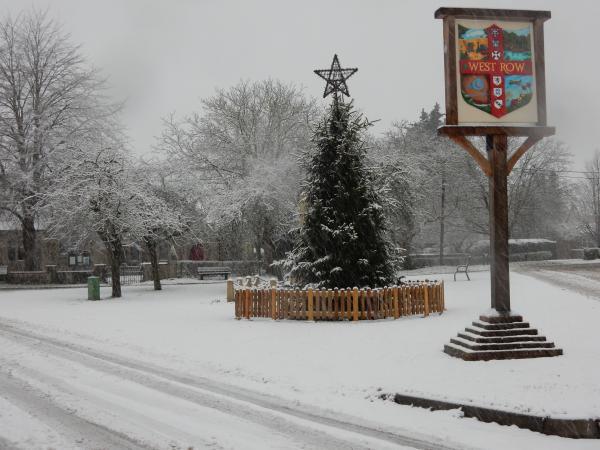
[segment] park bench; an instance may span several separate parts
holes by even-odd
[[[456,267],[456,270],[454,274],[454,281],[456,281],[456,275],[459,273],[464,273],[470,282],[470,278],[468,272],[469,265],[470,259],[470,255],[466,255],[464,260],[464,264],[461,264]]]
[[[227,267],[198,267],[197,270],[200,279],[203,280],[204,276],[209,275],[209,276],[216,275],[220,275],[224,276],[224,279],[228,279],[231,273],[231,269]]]

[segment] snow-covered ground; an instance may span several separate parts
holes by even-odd
[[[124,298],[89,303],[84,289],[0,291],[0,448],[94,448],[97,442],[113,439],[113,447],[193,448],[385,448],[402,445],[419,448],[597,448],[598,441],[565,439],[461,418],[458,411],[431,412],[379,400],[378,394],[399,392],[508,410],[564,418],[600,417],[600,302],[519,273],[511,273],[512,304],[516,311],[566,352],[563,357],[507,361],[465,362],[442,353],[443,345],[489,307],[489,272],[474,272],[471,281],[452,281],[452,274],[437,275],[445,280],[447,311],[442,315],[373,322],[339,323],[234,319],[233,304],[226,304],[224,282],[166,286],[162,292],[151,291],[151,286],[125,287]],[[109,288],[102,288],[103,297],[111,294]]]

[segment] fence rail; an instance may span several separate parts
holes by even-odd
[[[314,290],[286,289],[273,287],[269,289],[245,288],[236,289],[234,293],[236,319],[258,317],[277,319],[314,320],[349,320],[353,321],[392,318],[396,319],[403,316],[423,314],[425,317],[434,312],[441,313],[445,310],[443,281],[410,282],[402,285],[375,289],[344,289]]]

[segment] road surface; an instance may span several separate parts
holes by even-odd
[[[522,273],[549,283],[569,291],[573,291],[593,299],[600,301],[600,262],[596,261],[566,260],[531,262],[518,264],[514,264],[516,270]]]
[[[38,448],[73,449],[168,449],[228,448],[327,449],[407,448],[445,450],[456,448],[449,443],[406,431],[380,429],[377,425],[325,411],[315,410],[274,397],[223,384],[211,379],[195,377],[139,361],[92,349],[25,329],[0,319],[0,449]]]

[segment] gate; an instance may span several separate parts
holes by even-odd
[[[140,284],[143,280],[143,271],[142,266],[132,266],[122,265],[120,268],[120,279],[121,285],[135,285]],[[103,274],[102,281],[108,284],[112,284],[112,278],[109,270],[106,270]]]
[[[131,285],[140,284],[143,280],[143,271],[142,266],[132,266],[122,265],[120,268],[120,276],[122,285]]]

